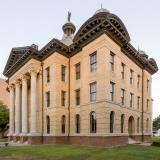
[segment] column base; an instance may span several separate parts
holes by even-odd
[[[20,133],[19,136],[22,137],[27,137],[28,135],[28,133]]]
[[[42,136],[42,133],[40,132],[31,132],[26,135],[29,137],[35,137]]]
[[[15,133],[11,136],[16,137],[17,137],[21,134],[19,133]]]

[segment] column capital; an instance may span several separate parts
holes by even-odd
[[[9,87],[10,92],[12,89],[14,92],[15,86],[14,84],[9,84],[8,89]]]
[[[27,82],[27,81],[29,78],[29,76],[26,76],[25,74],[23,75],[22,75],[20,79],[23,81],[21,82]]]
[[[19,80],[16,80],[14,83],[16,87],[21,87],[19,86],[23,83]]]
[[[30,70],[27,71],[29,72],[31,76],[36,77],[37,75],[37,74],[41,71],[32,67]]]

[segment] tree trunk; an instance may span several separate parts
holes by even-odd
[[[4,128],[1,129],[2,135],[1,139],[2,138],[4,138]]]

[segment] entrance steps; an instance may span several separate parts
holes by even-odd
[[[137,144],[141,142],[137,141],[136,141],[129,137],[128,138],[128,144]]]

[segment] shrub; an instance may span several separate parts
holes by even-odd
[[[156,146],[160,147],[160,141],[156,141],[152,143],[151,146]]]

